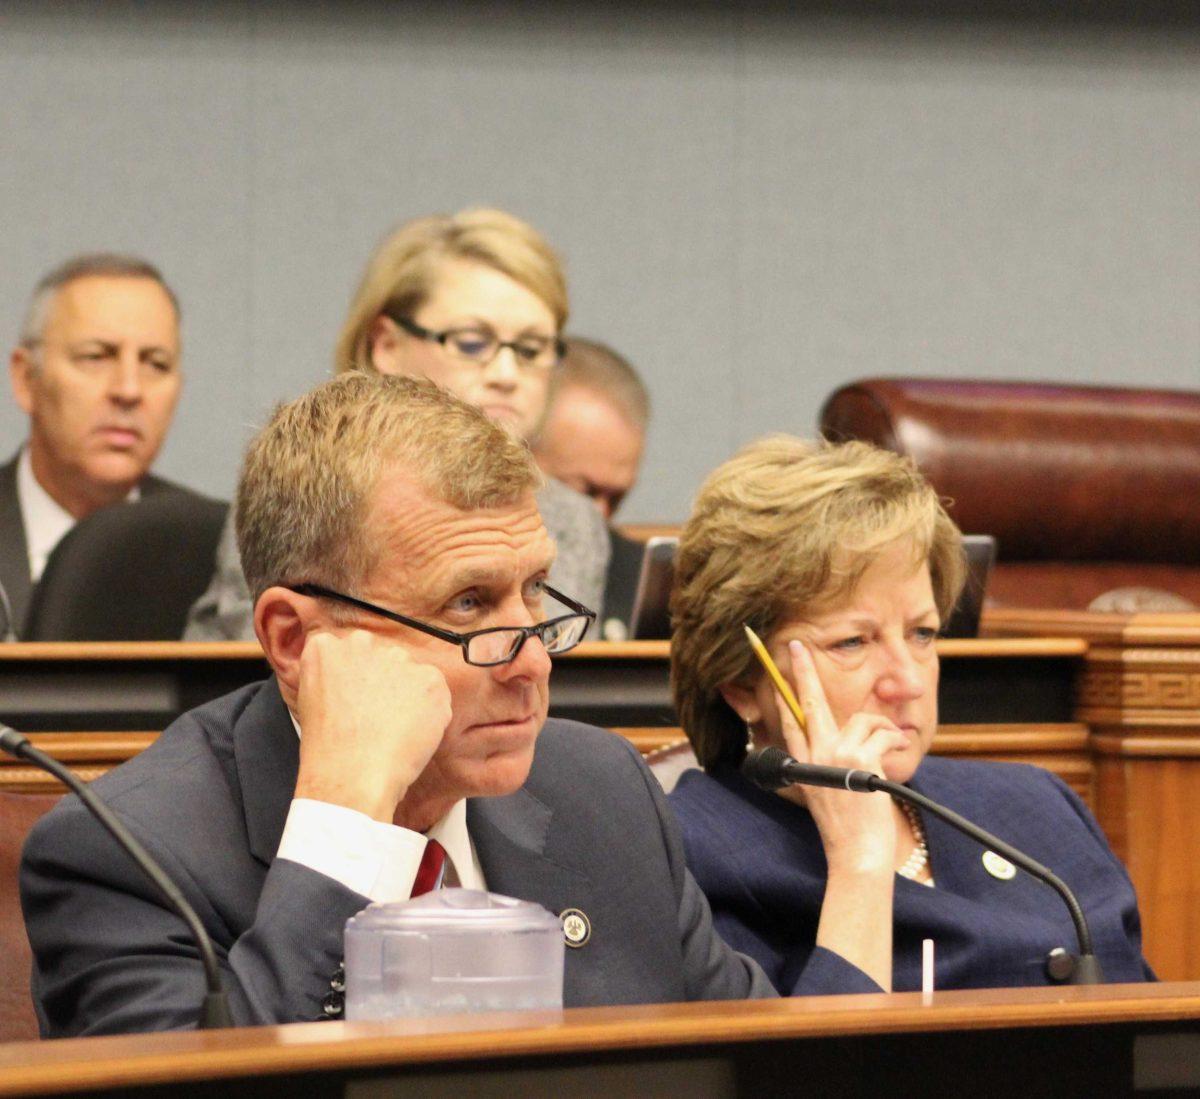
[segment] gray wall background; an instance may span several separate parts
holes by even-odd
[[[416,215],[479,203],[505,207],[536,224],[565,256],[572,289],[572,330],[610,341],[642,368],[656,410],[643,479],[622,518],[680,520],[705,472],[745,441],[772,429],[811,433],[821,401],[841,382],[876,373],[1038,379],[1193,388],[1200,385],[1200,38],[1188,13],[1147,18],[1147,4],[1115,5],[1103,16],[1028,15],[1020,4],[901,5],[615,4],[132,2],[34,4],[9,0],[0,7],[0,325],[10,341],[33,281],[69,253],[100,248],[138,251],[159,263],[184,300],[186,392],[158,471],[220,497],[231,493],[243,444],[271,407],[325,378],[340,318],[370,249],[393,224]],[[10,453],[24,436],[21,415],[0,401],[0,445]]]

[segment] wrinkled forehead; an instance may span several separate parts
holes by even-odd
[[[482,583],[492,584],[519,583],[536,573],[549,568],[556,551],[541,518],[533,491],[528,491],[511,502],[488,507],[460,508],[438,498],[406,476],[383,479],[374,492],[365,531],[373,539],[377,573],[389,577],[390,582],[424,590],[461,587]]]

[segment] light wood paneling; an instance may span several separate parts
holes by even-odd
[[[157,738],[158,732],[69,733],[50,732],[29,734],[29,740],[33,745],[69,766],[85,781],[90,781],[140,752]],[[0,790],[22,793],[58,793],[64,788],[56,778],[37,768],[8,756],[0,754]]]
[[[1161,978],[1174,979],[1200,977],[1200,767],[1200,614],[1097,614],[1016,609],[987,612],[984,628],[995,634],[1074,633],[1090,644],[1076,684],[1075,716],[1090,728],[1090,753],[1095,765],[1095,811],[1115,851],[1126,864],[1138,893],[1143,920],[1145,953]]]

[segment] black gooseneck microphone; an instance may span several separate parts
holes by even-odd
[[[1069,887],[1048,868],[960,815],[908,787],[881,778],[867,771],[801,763],[776,745],[750,751],[742,765],[742,773],[754,784],[771,791],[790,785],[799,784],[845,789],[854,792],[885,792],[893,797],[924,809],[1003,857],[1055,890],[1066,904],[1074,924],[1080,954],[1074,958],[1068,980],[1072,984],[1097,984],[1103,982],[1101,968],[1094,953],[1092,939],[1082,908]]]
[[[226,1028],[234,1026],[226,993],[222,985],[218,964],[211,940],[194,909],[161,867],[104,803],[68,768],[30,743],[27,738],[9,727],[0,724],[0,750],[52,774],[71,790],[154,884],[170,906],[186,924],[198,948],[204,969],[206,992],[199,1015],[199,1028],[204,1029]]]

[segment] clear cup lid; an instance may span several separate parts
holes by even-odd
[[[392,930],[397,931],[529,931],[552,930],[561,935],[559,919],[539,904],[485,891],[456,888],[447,888],[430,892],[420,897],[401,902],[373,903],[346,922],[346,931]]]

